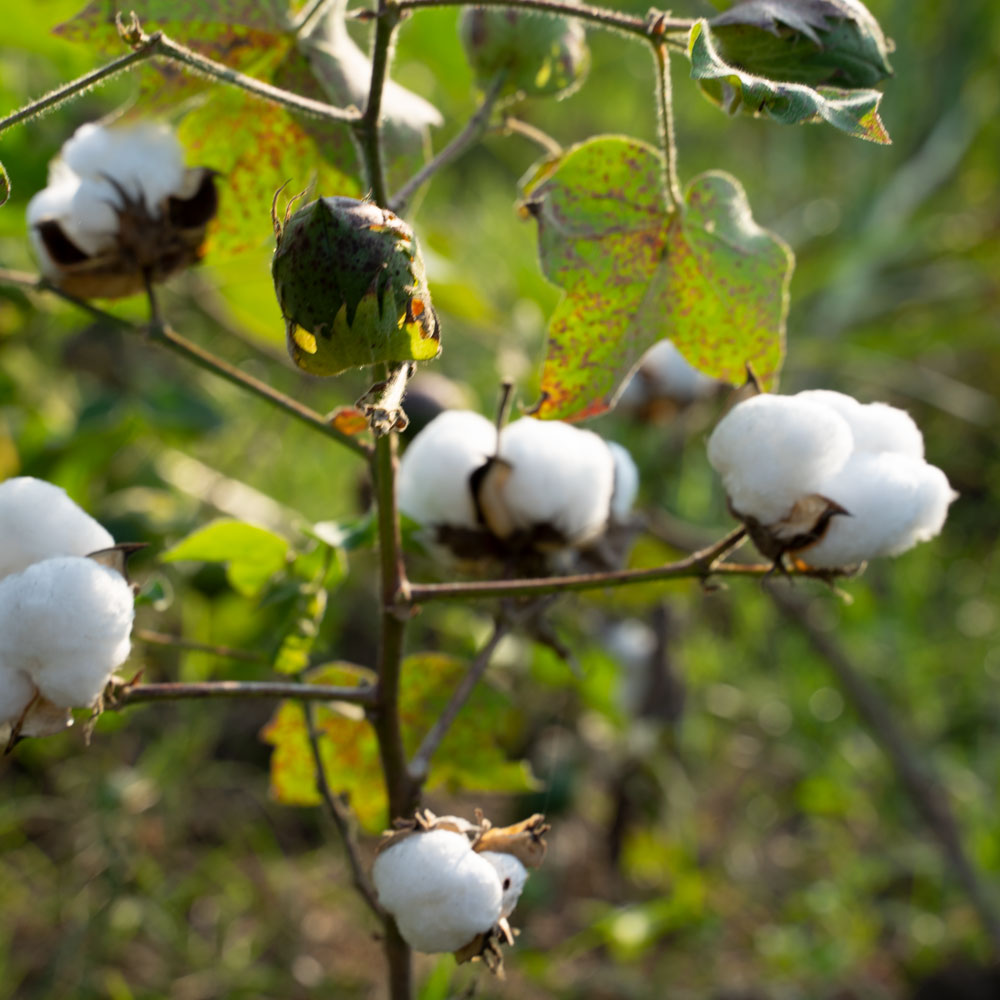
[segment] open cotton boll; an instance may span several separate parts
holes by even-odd
[[[115,545],[110,533],[72,501],[64,489],[45,481],[30,477],[15,477],[0,484],[0,578],[16,573],[41,560],[64,555],[82,556]]]
[[[546,524],[557,530],[569,544],[575,544],[588,540],[601,532],[607,523],[614,484],[615,464],[611,451],[598,435],[559,421],[542,421],[526,417],[507,426],[500,434],[499,456],[510,468],[500,488],[502,501],[514,530],[527,531]]]
[[[399,508],[402,512],[424,526],[443,526],[477,529],[479,523],[470,483],[472,473],[483,466],[496,449],[497,435],[495,426],[482,415],[470,411],[454,410],[444,412],[432,420],[412,441],[402,456],[397,483]]]
[[[81,250],[91,256],[105,251],[114,245],[119,224],[118,215],[115,208],[120,202],[120,197],[106,180],[80,177],[56,160],[56,169],[50,172],[49,186],[34,195],[28,204],[26,213],[30,241],[43,270],[48,275],[58,268],[37,228],[39,224],[48,221],[58,222],[66,236]]]
[[[752,517],[764,524],[774,523],[786,516],[799,498],[817,492],[817,484],[837,472],[847,460],[853,449],[853,436],[846,420],[828,406],[813,400],[767,394],[760,394],[737,404],[718,424],[708,441],[708,461],[720,473],[733,511],[744,517]]]
[[[416,950],[429,953],[457,951],[471,942],[477,935],[489,931],[500,918],[503,893],[497,871],[490,862],[474,852],[465,834],[439,829],[414,834],[385,849],[376,858],[372,872],[373,881],[381,904],[394,918],[404,939]]]
[[[894,452],[918,459],[924,459],[924,443],[922,434],[910,415],[905,411],[882,402],[863,404],[848,395],[830,390],[806,390],[793,397],[800,400],[805,399],[826,405],[842,416],[847,422],[853,434],[855,451],[878,452]]]
[[[92,123],[81,125],[62,148],[61,159],[64,165],[82,178],[109,179],[117,184],[134,200],[143,198],[150,213],[158,213],[165,198],[180,191],[184,182],[185,170],[183,151],[172,128],[162,123],[142,122],[137,124],[106,127]],[[121,197],[116,194],[114,205],[121,207]]]
[[[820,485],[819,492],[844,507],[850,515],[833,517],[824,537],[816,544],[796,554],[815,569],[854,565],[878,556],[896,555],[938,534],[943,526],[949,505],[956,496],[942,471],[918,459],[890,452],[859,452],[835,475]]]
[[[612,455],[614,466],[613,490],[610,507],[610,512],[613,519],[619,522],[627,520],[635,501],[639,486],[639,471],[628,450],[616,442],[607,442],[607,446]]]
[[[134,610],[133,593],[123,576],[84,557],[59,557],[38,562],[0,581],[0,664],[27,673],[43,696],[58,707],[84,707],[93,703],[116,668],[128,657]]]
[[[515,908],[525,885],[528,875],[527,869],[517,857],[507,853],[488,851],[481,851],[478,856],[488,862],[495,869],[502,891],[500,910],[500,917],[509,917]]]

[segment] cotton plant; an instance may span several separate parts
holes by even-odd
[[[627,450],[592,433],[563,422],[521,418],[498,431],[491,421],[472,411],[448,411],[435,418],[412,442],[401,460],[398,485],[400,509],[429,532],[433,540],[460,557],[491,556],[497,558],[524,556],[539,557],[551,566],[566,564],[563,556],[586,549],[598,541],[612,526],[626,522],[638,488],[638,472]]]
[[[502,973],[502,944],[513,944],[514,934],[509,922],[530,872],[542,863],[546,850],[544,817],[538,814],[510,827],[496,828],[479,813],[475,823],[455,816],[438,817],[426,809],[408,821],[397,822],[395,830],[385,834],[373,866],[372,879],[380,903],[394,919],[402,937],[414,950],[427,953],[453,953],[459,962],[482,959],[493,972]]]
[[[144,122],[132,125],[86,124],[77,129],[50,165],[47,186],[30,200],[26,211],[29,236],[44,278],[65,292],[83,298],[119,298],[147,290],[149,283],[160,281],[200,259],[207,226],[218,211],[214,172],[206,167],[185,167],[183,150],[173,130],[164,124]]]
[[[115,670],[128,659],[134,611],[134,591],[115,564],[120,565],[112,536],[55,485],[29,477],[19,477],[0,483],[0,532],[3,554],[0,564],[0,727],[11,741],[19,736],[44,736],[72,725],[71,709],[92,707],[99,699]]]
[[[812,389],[793,396],[761,394],[739,403],[721,420],[708,441],[708,459],[722,478],[731,511],[741,520],[761,552],[781,565],[786,556],[816,570],[856,566],[876,557],[897,555],[939,534],[951,503],[957,497],[942,470],[925,461],[923,435],[907,412],[880,402],[864,404],[842,393]]]

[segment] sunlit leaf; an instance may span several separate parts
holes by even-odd
[[[0,205],[2,205],[9,199],[11,188],[9,177],[2,163],[0,163]]]
[[[161,555],[161,560],[166,562],[189,561],[223,562],[227,564],[227,577],[234,589],[245,596],[254,596],[260,593],[267,581],[285,565],[289,546],[285,539],[261,527],[230,519],[220,519],[194,532]]]
[[[877,111],[883,94],[877,91],[828,87],[812,88],[803,84],[769,79],[754,75],[727,63],[719,53],[707,21],[700,20],[692,27],[689,39],[692,78],[699,81],[706,95],[731,115],[742,110],[754,115],[763,114],[783,124],[795,124],[824,121],[855,137],[883,144],[891,141]]]
[[[355,436],[367,430],[369,425],[367,417],[358,408],[350,406],[337,408],[328,418],[331,425],[344,434]]]
[[[304,586],[294,605],[291,624],[284,636],[273,661],[274,668],[278,673],[289,674],[299,673],[308,667],[312,651],[315,645],[327,606],[327,591],[321,587],[311,586]]]
[[[680,208],[668,211],[662,198],[662,156],[647,144],[621,137],[600,137],[580,144],[555,161],[548,161],[524,183],[525,207],[538,221],[540,259],[546,276],[567,291],[550,320],[548,351],[542,375],[540,417],[580,419],[609,409],[642,354],[659,339],[669,338],[691,365],[707,374],[734,383],[743,382],[747,363],[765,385],[773,385],[782,362],[792,254],[783,241],[754,223],[743,189],[733,177],[720,172],[705,173],[690,182]]]

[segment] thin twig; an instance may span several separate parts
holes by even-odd
[[[153,702],[223,698],[250,699],[296,699],[306,701],[338,701],[368,705],[375,701],[376,689],[372,687],[354,687],[304,684],[296,682],[258,681],[208,681],[188,683],[160,683],[123,685],[110,696],[104,707],[109,710],[116,710],[138,704]]]
[[[834,637],[813,625],[802,600],[793,596],[783,587],[770,586],[765,589],[783,616],[803,632],[818,655],[826,661],[844,693],[888,757],[901,783],[951,868],[954,875],[978,913],[996,956],[1000,956],[1000,904],[995,894],[981,879],[964,847],[960,827],[951,809],[947,794],[929,762],[925,760],[900,726],[879,692],[864,676]]]
[[[201,652],[222,658],[264,664],[271,663],[270,659],[252,651],[190,640],[177,636],[150,630],[139,629],[133,632],[132,639],[150,645],[158,645],[186,651]]]
[[[155,324],[150,327],[135,323],[99,308],[52,285],[43,278],[16,271],[0,270],[0,285],[8,284],[53,294],[93,317],[134,334],[144,335],[147,339],[191,361],[200,367],[240,387],[261,398],[359,455],[367,456],[372,452],[369,446],[338,429],[319,413],[232,365],[179,335],[168,326]]]
[[[409,583],[409,604],[438,600],[534,596],[551,593],[597,589],[664,580],[695,578],[704,580],[717,575],[764,576],[774,571],[771,564],[733,564],[718,561],[745,539],[747,533],[741,526],[711,546],[677,562],[654,568],[526,579],[459,582],[437,584]]]
[[[451,726],[463,708],[488,667],[496,648],[509,631],[509,625],[498,619],[490,638],[475,657],[462,679],[456,687],[448,703],[422,741],[409,766],[410,773],[415,781],[422,784],[427,778],[431,758],[440,746]]]
[[[682,205],[682,193],[677,171],[677,161],[669,54],[666,45],[656,43],[653,48],[657,82],[657,96],[659,125],[661,146],[664,158],[664,191],[667,213]]]
[[[490,117],[500,94],[506,74],[500,72],[485,94],[479,107],[461,131],[390,199],[390,207],[398,214],[402,214],[413,196],[420,187],[424,183],[438,171],[452,162],[486,132]]]
[[[694,22],[689,19],[662,18],[658,20],[659,28],[653,26],[653,18],[643,18],[610,9],[556,0],[476,0],[476,6],[524,9],[569,17],[589,22],[605,28],[649,39],[664,31],[671,32],[689,31]],[[400,12],[447,6],[469,6],[469,0],[400,0],[392,6]]]
[[[0,133],[19,123],[41,115],[74,97],[152,57],[159,42],[159,35],[153,35],[148,37],[130,52],[68,83],[0,120]]]
[[[368,877],[361,861],[351,812],[349,808],[330,788],[323,763],[312,705],[307,703],[303,706],[308,736],[316,771],[316,786],[338,831],[346,853],[354,886],[379,920],[384,921],[387,916],[378,901],[376,890]]]

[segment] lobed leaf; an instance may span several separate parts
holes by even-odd
[[[219,519],[193,533],[162,554],[160,558],[163,562],[192,561],[223,562],[227,564],[227,578],[236,591],[245,596],[257,596],[269,579],[285,565],[289,547],[285,539],[261,527],[230,519]]]
[[[764,114],[783,124],[797,124],[824,121],[852,136],[881,144],[889,144],[891,140],[878,114],[882,93],[873,90],[824,87],[813,88],[804,84],[767,79],[747,72],[726,62],[720,55],[707,20],[700,20],[692,26],[689,38],[692,78],[699,81],[706,95],[731,115],[742,110],[754,115]]]
[[[743,381],[748,363],[766,386],[774,385],[782,360],[793,254],[781,239],[754,223],[743,189],[732,176],[714,171],[693,179],[680,206],[667,211],[662,194],[663,156],[640,141],[614,136],[592,139],[543,164],[523,185],[526,209],[537,220],[540,260],[547,278],[567,291],[550,320],[548,349],[542,375],[538,416],[578,420],[610,409],[643,353],[659,339],[670,338],[690,364],[709,375],[734,383]]]

